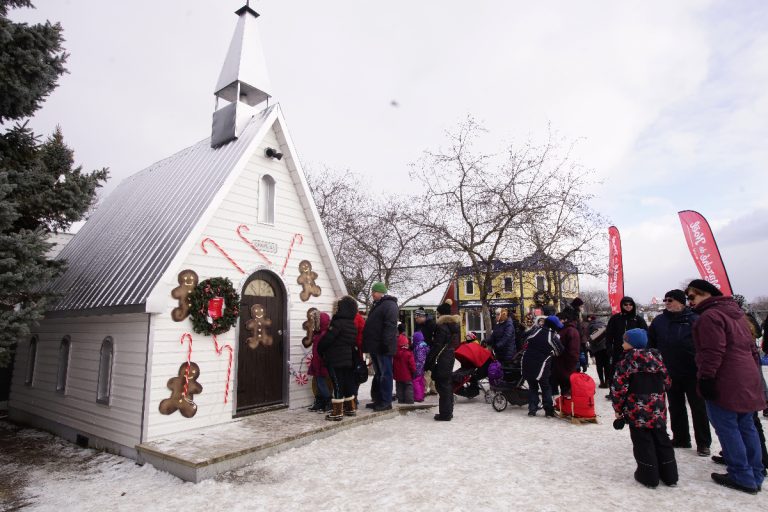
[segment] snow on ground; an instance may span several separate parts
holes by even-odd
[[[27,505],[29,511],[180,510],[336,510],[465,510],[608,511],[673,510],[677,511],[716,510],[758,511],[768,509],[768,491],[753,496],[714,485],[709,474],[725,468],[697,455],[694,450],[676,450],[681,480],[676,488],[647,489],[633,481],[634,463],[628,429],[616,431],[611,427],[612,411],[600,388],[596,399],[601,424],[574,425],[559,419],[526,416],[525,408],[511,407],[498,413],[480,397],[473,400],[458,399],[453,422],[433,422],[433,412],[418,412],[343,431],[338,434],[274,456],[241,469],[198,484],[185,483],[148,465],[141,467],[126,458],[81,449],[34,429],[16,432],[17,456],[10,455],[5,443],[0,458],[0,481],[17,482],[6,507]],[[0,423],[0,438],[16,428]],[[714,433],[713,453],[720,451]]]

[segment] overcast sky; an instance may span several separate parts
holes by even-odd
[[[561,136],[580,140],[575,156],[582,166],[595,169],[605,183],[597,188],[595,206],[621,230],[624,253],[625,290],[639,301],[647,301],[697,274],[676,215],[679,210],[695,209],[708,218],[718,240],[734,291],[750,298],[767,294],[768,212],[765,184],[768,166],[768,4],[763,1],[554,2],[421,0],[380,2],[295,0],[250,2],[260,14],[260,31],[275,97],[280,102],[304,165],[352,170],[366,177],[375,190],[408,192],[419,185],[407,183],[409,166],[427,149],[437,149],[445,140],[444,133],[471,113],[490,131],[488,144],[497,146],[530,138],[542,142],[549,123]],[[37,10],[15,10],[11,15],[16,21],[60,21],[65,31],[69,71],[31,124],[46,135],[59,123],[78,163],[89,169],[108,166],[112,176],[107,193],[123,178],[210,135],[214,88],[237,18],[232,12],[244,4],[239,0],[34,0]],[[584,279],[581,287],[605,288],[605,281]]]

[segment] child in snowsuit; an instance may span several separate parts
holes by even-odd
[[[638,328],[625,331],[623,344],[624,356],[616,365],[616,371],[611,386],[613,405],[616,415],[615,428],[622,429],[625,422],[629,423],[630,433],[633,445],[633,451],[637,466],[634,476],[637,481],[646,486],[653,488],[657,486],[660,480],[668,486],[675,486],[678,480],[678,474],[674,451],[666,429],[666,409],[665,392],[671,387],[671,381],[658,350],[646,348],[648,340],[646,330]]]
[[[393,374],[396,385],[396,395],[397,399],[400,404],[414,404],[414,390],[412,382],[417,370],[413,353],[409,348],[409,340],[403,331],[402,326],[398,326],[399,331],[397,352],[394,357],[393,368]]]
[[[550,383],[552,359],[563,351],[563,347],[556,332],[564,327],[559,318],[553,315],[546,318],[541,328],[532,332],[525,341],[525,350],[522,360],[522,375],[527,380],[529,388],[529,399],[528,416],[536,416],[539,400],[539,387],[541,388],[542,400],[546,417],[554,417],[554,408]]]
[[[425,388],[424,367],[429,348],[421,331],[416,331],[413,335],[413,353],[415,361],[416,372],[413,381],[413,390],[414,400],[417,402],[421,402],[424,400],[426,387]]]

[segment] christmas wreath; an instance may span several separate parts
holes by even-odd
[[[193,324],[193,329],[197,334],[212,335],[218,335],[224,333],[234,326],[239,315],[239,296],[228,278],[215,277],[202,281],[189,294],[190,307],[190,317]]]
[[[534,293],[533,298],[536,303],[541,305],[546,304],[550,302],[551,298],[550,294],[546,291],[538,291]]]

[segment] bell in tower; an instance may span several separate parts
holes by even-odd
[[[213,115],[211,146],[218,147],[238,137],[248,120],[255,112],[258,105],[269,101],[271,88],[256,22],[259,14],[249,6],[249,0],[236,13],[239,17],[215,90],[216,109]]]

